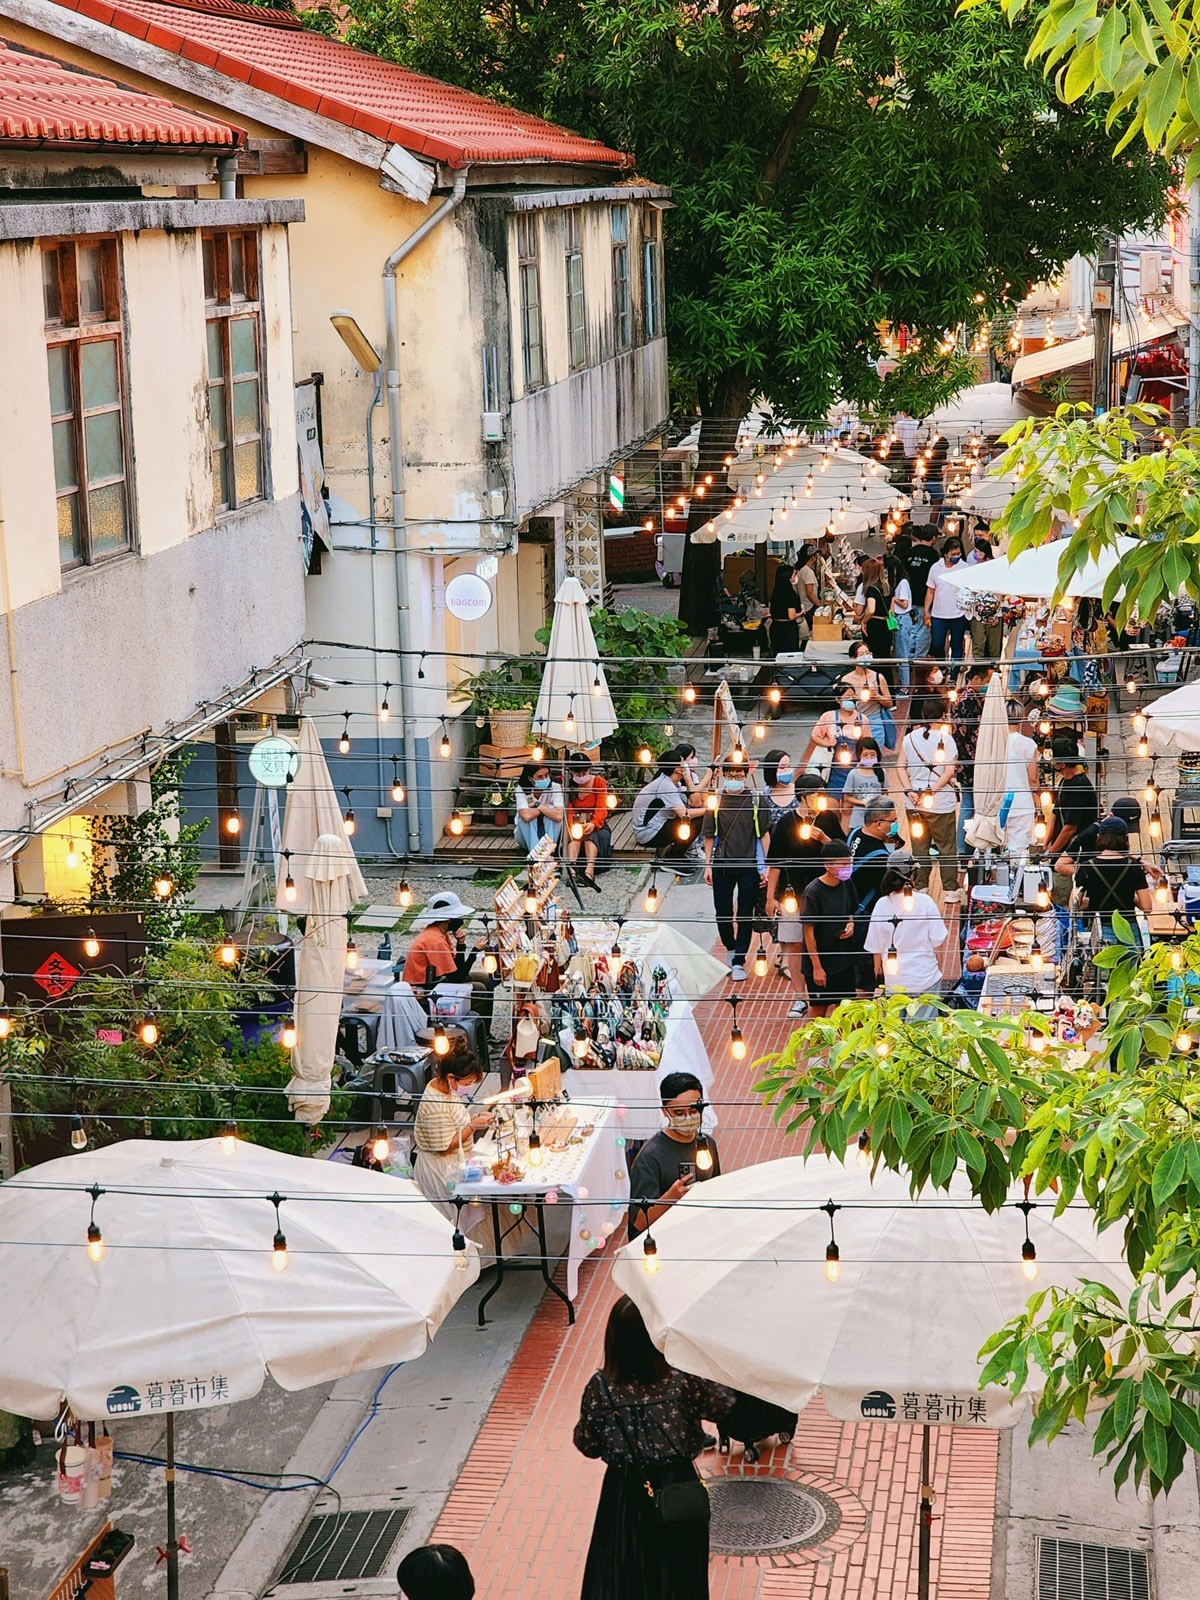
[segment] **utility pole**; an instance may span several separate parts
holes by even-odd
[[[1113,339],[1113,317],[1116,288],[1117,262],[1116,239],[1109,234],[1105,239],[1096,263],[1092,300],[1094,352],[1093,367],[1092,404],[1097,414],[1106,412],[1112,405]]]

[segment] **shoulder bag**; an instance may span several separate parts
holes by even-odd
[[[643,1487],[656,1508],[660,1521],[667,1526],[687,1524],[701,1525],[710,1522],[711,1504],[708,1491],[703,1481],[698,1478],[678,1482],[663,1484],[656,1490],[648,1479],[643,1480]],[[605,1378],[600,1374],[600,1387],[613,1413],[633,1463],[644,1465],[639,1452],[635,1450],[619,1406],[612,1396]],[[671,1446],[673,1442],[663,1429],[664,1442]],[[686,1451],[677,1451],[677,1458],[687,1460]]]

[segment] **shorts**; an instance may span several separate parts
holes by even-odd
[[[803,970],[810,997],[823,997],[831,1000],[855,997],[859,984],[860,960],[854,957],[826,958],[821,961],[826,979],[824,987],[814,981],[811,958],[806,951],[803,960]]]
[[[774,938],[775,942],[781,945],[800,946],[803,942],[803,924],[799,915],[789,915],[781,912],[778,916],[775,929]]]

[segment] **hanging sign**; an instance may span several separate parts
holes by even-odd
[[[298,755],[296,747],[289,739],[279,735],[268,735],[256,742],[250,749],[248,763],[251,774],[264,788],[273,789],[284,786],[290,777],[294,777],[298,766]]]
[[[486,581],[474,572],[456,575],[445,587],[444,598],[447,611],[458,620],[475,621],[485,616],[491,609],[493,597],[492,592]]]

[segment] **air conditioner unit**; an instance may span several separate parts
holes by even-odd
[[[485,442],[501,442],[504,438],[504,428],[503,413],[496,411],[485,411],[482,415],[482,437]]]

